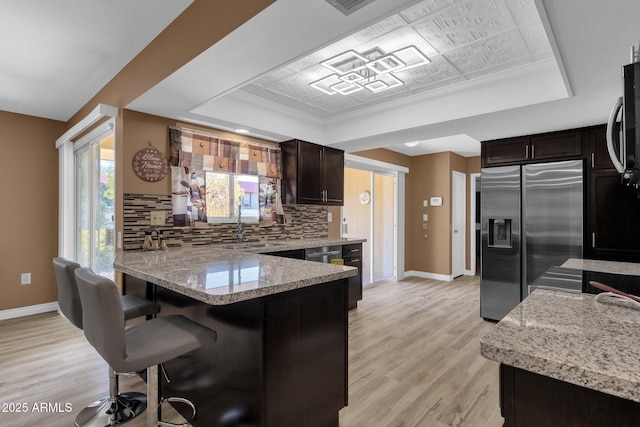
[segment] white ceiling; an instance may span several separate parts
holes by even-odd
[[[81,108],[194,0],[114,0],[106,1],[84,0],[0,0],[0,109],[7,111],[59,120],[66,121]]]
[[[225,129],[250,128],[255,135],[276,140],[300,138],[353,151],[383,147],[410,155],[447,150],[477,156],[481,140],[603,123],[615,98],[621,95],[620,67],[629,61],[629,47],[640,42],[638,0],[595,1],[575,0],[376,0],[346,17],[323,0],[279,0],[129,105],[130,109]],[[0,10],[7,22],[0,26],[3,54],[0,58],[0,109],[62,120],[68,119],[192,1],[188,0],[114,0],[107,2],[80,0],[57,0],[54,6],[43,0],[0,0]],[[375,95],[325,95],[307,86],[311,75],[321,69],[316,63],[349,48],[358,51],[374,45],[391,51],[399,34],[408,34],[433,63],[397,75],[407,84]],[[403,142],[422,141],[417,147],[405,147]]]

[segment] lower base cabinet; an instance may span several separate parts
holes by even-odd
[[[344,261],[344,265],[358,268],[358,275],[348,278],[348,305],[349,309],[357,308],[357,303],[361,300],[363,295],[362,276],[362,243],[355,244],[343,245],[342,252],[342,256]]]
[[[587,427],[606,427],[637,426],[640,419],[640,403],[618,397],[503,364],[500,367],[500,405],[505,427],[538,427],[542,426]]]

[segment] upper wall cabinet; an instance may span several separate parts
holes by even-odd
[[[606,139],[606,125],[596,126],[585,130],[583,138],[585,139],[585,143],[589,150],[589,154],[588,158],[589,168],[593,170],[602,169],[614,169],[614,166],[609,155]]]
[[[314,204],[343,206],[344,196],[344,151],[299,140],[291,140],[281,143],[283,179],[282,183],[283,203],[288,204]]]
[[[582,133],[578,131],[566,131],[538,135],[503,139],[483,142],[481,148],[482,167],[509,164],[525,163],[539,161],[571,159],[583,157],[582,140]]]

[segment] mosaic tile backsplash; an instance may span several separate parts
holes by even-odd
[[[171,195],[124,194],[123,250],[141,250],[144,241],[145,231],[153,229],[150,225],[150,215],[152,211],[166,211],[166,226],[154,227],[163,230],[163,234],[169,247],[174,247],[200,245],[220,243],[235,243],[237,235],[237,224],[209,224],[204,227],[173,227]],[[244,234],[246,241],[323,238],[328,236],[327,207],[312,205],[283,205],[285,216],[291,215],[291,222],[284,225],[260,226],[256,224],[245,224]]]

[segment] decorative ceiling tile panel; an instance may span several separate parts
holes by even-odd
[[[461,3],[414,26],[417,32],[423,36],[435,49],[442,53],[467,43],[476,42],[490,36],[512,28],[508,14],[493,0],[468,0]]]
[[[515,24],[519,26],[537,19],[538,13],[536,6],[534,2],[529,0],[502,0],[505,4],[511,15]]]
[[[420,3],[400,13],[400,14],[408,23],[412,24],[421,19],[431,15],[451,5],[462,0],[429,0]]]
[[[448,60],[459,70],[465,74],[471,73],[475,71],[493,67],[510,61],[528,56],[525,46],[521,39],[517,30],[496,35],[480,42],[470,43],[442,55]]]
[[[546,52],[551,53],[551,47],[541,22],[532,21],[519,27],[520,33],[527,47],[528,51],[531,55],[537,55]]]

